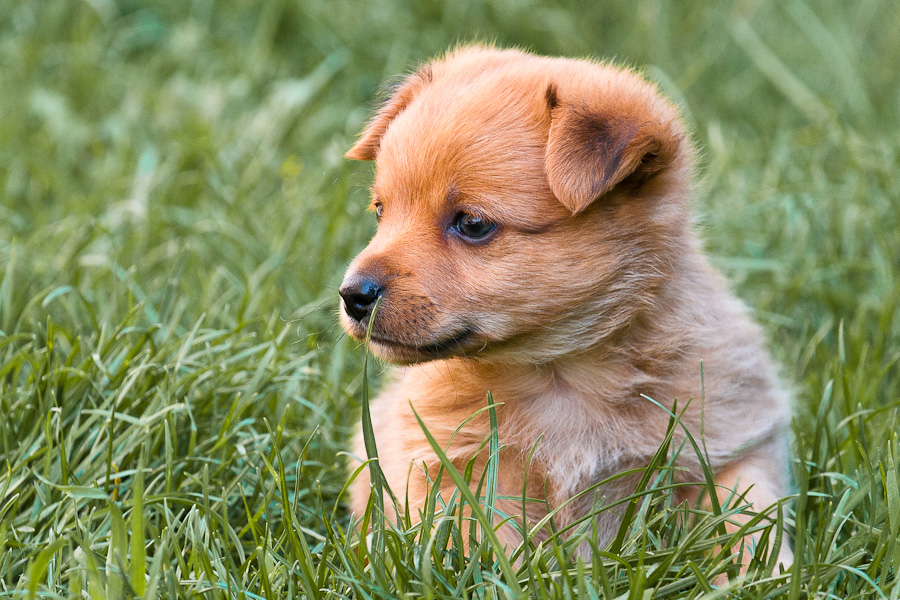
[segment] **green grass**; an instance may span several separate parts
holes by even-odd
[[[395,597],[698,598],[725,594],[708,583],[719,572],[735,573],[727,551],[715,551],[723,519],[741,508],[738,498],[719,513],[691,515],[670,503],[666,465],[675,449],[663,448],[628,511],[615,553],[598,547],[589,561],[571,560],[574,542],[592,539],[589,523],[574,537],[521,547],[512,562],[494,548],[483,526],[492,510],[490,477],[482,483],[481,520],[459,516],[476,498],[463,493],[423,515],[434,527],[389,526],[374,508],[364,516],[374,527],[369,550],[349,522],[342,493],[350,475],[344,451],[368,390],[381,372],[336,326],[336,289],[345,265],[373,233],[373,219],[363,211],[371,168],[341,159],[365,120],[383,82],[461,40],[486,39],[550,54],[614,58],[639,67],[680,104],[703,153],[695,207],[709,251],[766,328],[795,398],[794,432],[796,500],[766,535],[791,535],[798,561],[787,575],[757,561],[750,577],[729,583],[733,597],[899,598],[900,553],[900,419],[900,187],[899,4],[887,0],[689,3],[488,0],[484,2],[136,2],[0,2],[0,597],[185,598]],[[471,557],[458,550],[473,535]],[[439,477],[466,478],[448,467]]]

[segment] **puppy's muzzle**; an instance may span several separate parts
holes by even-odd
[[[369,316],[377,300],[383,294],[383,288],[377,281],[369,277],[354,275],[347,279],[339,289],[339,293],[342,298],[345,311],[352,318],[361,323]]]

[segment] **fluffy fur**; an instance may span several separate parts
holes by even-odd
[[[346,157],[377,162],[372,198],[382,215],[376,236],[349,267],[345,285],[363,276],[379,282],[381,299],[372,327],[372,352],[401,366],[371,408],[381,464],[391,488],[409,499],[412,515],[423,504],[428,483],[422,471],[437,472],[437,461],[412,413],[412,405],[444,448],[462,421],[483,407],[489,389],[497,402],[501,445],[498,495],[521,496],[528,453],[540,437],[526,483],[529,495],[556,506],[597,481],[627,469],[645,466],[664,437],[669,417],[643,395],[670,407],[677,398],[686,425],[699,440],[702,433],[723,499],[736,488],[761,512],[785,493],[787,403],[756,325],[706,260],[691,229],[688,206],[692,171],[692,149],[676,109],[636,73],[602,63],[535,56],[518,51],[466,46],[428,64],[399,84]],[[461,468],[475,455],[489,433],[486,415],[467,424],[449,446],[449,457]],[[468,242],[453,229],[454,218],[462,211],[482,216],[498,225],[487,240]],[[681,480],[702,481],[698,460],[689,450],[680,456]],[[368,318],[353,319],[343,307],[340,319],[350,335],[363,340]],[[635,480],[626,478],[601,490],[609,501],[633,492]],[[352,488],[352,510],[362,513],[370,490],[363,477]],[[570,505],[555,521],[561,528],[591,508],[586,503]],[[603,540],[609,540],[618,523],[608,511],[597,522]],[[499,533],[508,544],[517,543],[515,528],[503,527]],[[545,506],[531,502],[530,523],[544,516]],[[510,502],[503,510],[518,515],[522,504]],[[366,456],[358,435],[355,454]],[[782,548],[782,562],[790,561],[790,551]],[[701,360],[704,366],[705,389],[701,389]]]

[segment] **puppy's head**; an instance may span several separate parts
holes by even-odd
[[[379,221],[376,236],[350,266],[340,289],[342,326],[354,337],[363,339],[377,303],[371,330],[371,350],[388,361],[407,364],[460,355],[495,360],[542,362],[598,346],[628,328],[664,284],[680,247],[688,243],[686,208],[690,152],[675,110],[653,87],[631,72],[592,62],[538,57],[520,52],[473,47],[461,49],[420,69],[399,85],[346,156],[352,159],[377,161],[371,208]]]

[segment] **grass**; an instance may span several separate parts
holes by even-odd
[[[466,2],[124,2],[120,1],[0,3],[0,500],[0,598],[189,598],[393,597],[686,598],[898,598],[900,339],[900,142],[897,137],[900,5],[885,0],[691,3],[485,0]],[[490,477],[481,483],[482,504],[464,490],[444,507],[435,496],[424,516],[434,527],[390,526],[374,507],[364,516],[375,531],[368,548],[349,522],[342,493],[350,475],[343,449],[382,367],[364,363],[364,349],[339,334],[335,290],[345,265],[373,232],[373,219],[363,211],[370,168],[340,158],[367,117],[382,82],[460,40],[489,39],[549,54],[602,56],[637,65],[679,103],[703,153],[695,207],[709,251],[766,328],[794,395],[795,500],[767,535],[791,535],[798,562],[783,575],[760,553],[749,578],[737,578],[719,524],[741,506],[739,498],[716,513],[690,515],[669,502],[666,464],[677,449],[663,447],[632,500],[615,548],[596,548],[590,560],[572,560],[573,542],[592,539],[589,523],[574,535],[520,548],[513,562],[495,549],[484,526],[493,510]],[[733,575],[725,589],[710,582],[722,571]],[[448,465],[436,477],[466,478]],[[460,550],[471,535],[470,557]]]

